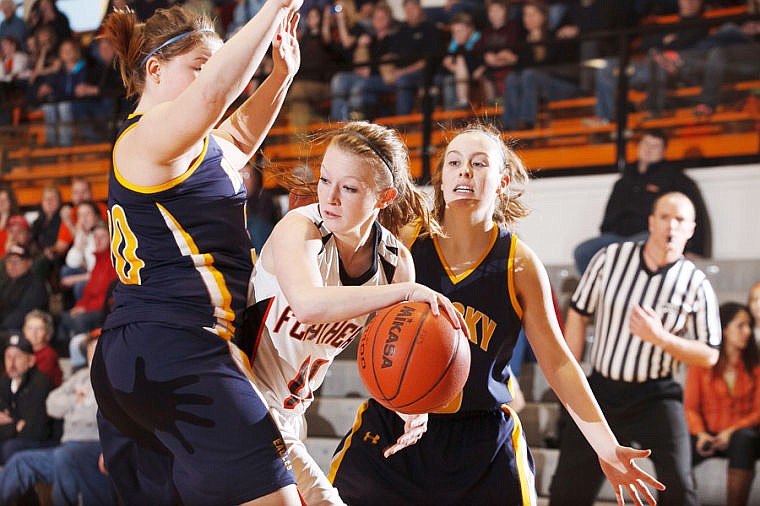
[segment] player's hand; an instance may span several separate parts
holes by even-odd
[[[300,66],[301,57],[299,45],[297,37],[297,28],[300,17],[297,11],[291,11],[287,17],[282,21],[280,26],[275,35],[272,45],[273,72],[292,77],[296,74]]]
[[[618,505],[622,506],[626,503],[624,499],[626,491],[637,506],[643,506],[640,496],[641,494],[649,505],[656,505],[656,500],[647,487],[648,485],[658,490],[664,490],[665,486],[640,468],[634,463],[632,459],[645,458],[651,454],[651,450],[639,450],[629,447],[617,446],[615,453],[616,459],[612,462],[599,459],[602,470],[613,486],[615,492]]]
[[[440,315],[441,306],[456,329],[462,329],[468,338],[469,336],[468,330],[463,318],[447,297],[425,286],[418,283],[411,283],[411,288],[406,298],[409,302],[427,302],[431,307],[431,312],[436,316]]]
[[[384,457],[388,458],[390,456],[403,449],[416,443],[427,430],[428,414],[411,415],[396,413],[405,421],[404,430],[405,432],[400,436],[395,444],[389,447],[384,450]]]
[[[643,340],[657,346],[662,346],[663,336],[665,332],[661,322],[655,311],[650,307],[647,306],[633,305],[629,321],[629,326],[631,333],[637,336]]]

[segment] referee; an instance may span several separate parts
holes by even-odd
[[[651,448],[657,477],[668,488],[659,494],[658,504],[677,506],[698,505],[690,465],[691,459],[689,433],[685,422],[681,386],[672,378],[679,362],[710,368],[717,360],[721,334],[717,299],[705,275],[683,256],[684,246],[695,231],[695,210],[690,200],[683,193],[671,192],[658,197],[649,218],[649,236],[645,243],[626,242],[613,244],[597,253],[586,270],[572,298],[565,325],[565,338],[578,361],[584,356],[585,332],[591,317],[595,314],[594,337],[590,352],[591,372],[589,383],[615,435],[624,446],[635,442],[643,448]],[[596,455],[573,423],[563,423],[559,461],[550,489],[552,506],[580,506],[593,504],[604,478]]]

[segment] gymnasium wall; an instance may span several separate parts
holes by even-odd
[[[532,214],[521,221],[516,230],[519,236],[533,248],[545,264],[573,264],[572,251],[576,244],[585,239],[599,234],[599,227],[607,200],[617,174],[587,176],[556,177],[532,180],[528,188],[526,200],[533,210]],[[712,224],[712,238],[713,258],[724,260],[733,259],[760,259],[760,163],[747,165],[692,169],[686,171],[698,184],[705,200]]]

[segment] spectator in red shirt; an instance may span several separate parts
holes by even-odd
[[[49,378],[54,388],[62,385],[63,373],[59,363],[59,358],[58,354],[49,343],[53,335],[54,330],[53,319],[50,313],[38,309],[34,309],[25,315],[24,325],[22,330],[25,338],[31,343],[34,352],[36,367]]]
[[[727,506],[746,505],[754,475],[755,462],[760,456],[760,434],[757,429],[760,422],[760,369],[757,345],[754,338],[754,320],[747,307],[738,303],[730,302],[720,306],[720,314],[723,340],[718,361],[712,368],[689,367],[685,387],[685,408],[687,421],[694,444],[692,453],[694,465],[711,456],[723,456],[728,458]]]
[[[19,214],[19,208],[15,194],[11,187],[0,187],[0,257],[4,256],[5,254],[7,238],[7,229],[9,221],[12,216]]]
[[[117,276],[111,263],[109,234],[106,224],[98,221],[93,230],[95,263],[83,292],[82,296],[72,309],[63,313],[60,322],[56,339],[57,343],[61,345],[68,343],[72,359],[71,363],[72,369],[86,365],[86,360],[83,354],[78,353],[81,339],[71,339],[75,335],[83,335],[92,330],[101,326],[105,316],[104,311],[105,300],[110,286]]]

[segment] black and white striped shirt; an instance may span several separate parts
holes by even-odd
[[[612,380],[638,383],[650,380],[670,377],[680,363],[672,355],[632,334],[628,328],[632,305],[651,306],[660,318],[665,330],[682,338],[692,338],[714,347],[720,346],[721,334],[717,298],[706,276],[690,261],[683,258],[655,272],[648,271],[643,260],[643,243],[626,242],[611,245],[597,253],[585,272],[572,298],[571,306],[585,316],[595,315],[594,335],[590,358],[594,370]]]

